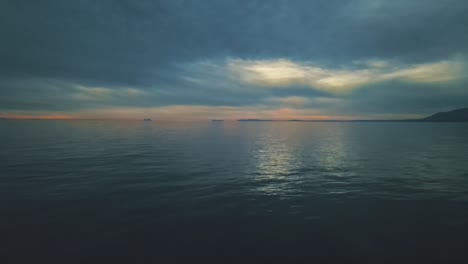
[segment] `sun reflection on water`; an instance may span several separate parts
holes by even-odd
[[[262,137],[256,141],[253,156],[255,160],[255,180],[260,184],[256,187],[256,191],[270,195],[286,195],[284,194],[297,191],[299,179],[298,178],[297,170],[301,168],[302,164],[301,160],[298,157],[297,150],[291,144],[287,144],[284,139],[276,137],[270,134]]]
[[[254,163],[254,171],[255,191],[262,194],[286,197],[298,195],[303,195],[306,189],[319,193],[343,193],[343,190],[352,179],[349,169],[351,165],[356,165],[351,149],[346,144],[345,132],[341,126],[330,130],[317,129],[312,130],[318,140],[312,141],[303,141],[304,135],[299,136],[293,128],[281,129],[281,127],[275,127],[256,139],[251,152]],[[314,155],[305,155],[309,149],[314,149]]]

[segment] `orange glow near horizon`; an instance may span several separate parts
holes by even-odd
[[[23,120],[30,119],[53,120],[75,120],[86,119],[90,120],[94,119],[101,120],[105,119],[128,120],[141,120],[145,118],[162,121],[199,121],[215,119],[233,120],[244,119],[292,120],[342,120],[365,119],[393,119],[418,118],[418,116],[411,115],[385,116],[372,116],[368,117],[349,115],[351,116],[333,115],[328,115],[314,109],[301,109],[285,107],[273,109],[263,108],[259,106],[255,107],[207,106],[198,106],[177,105],[172,106],[149,108],[115,108],[103,109],[92,111],[84,111],[73,113],[50,113],[46,114],[22,113],[0,114],[0,118]]]
[[[0,115],[0,118],[14,119],[19,120],[35,119],[48,120],[68,120],[79,119],[74,116],[61,114],[40,115],[30,115],[16,114],[13,114],[9,115]]]
[[[256,115],[247,114],[236,117],[227,117],[205,118],[199,117],[201,118],[190,117],[192,118],[175,118],[177,117],[169,118],[151,118],[154,120],[163,120],[194,121],[198,121],[216,119],[222,119],[228,121],[235,121],[241,119],[258,119],[279,120],[277,121],[286,120],[348,120],[353,118],[345,117],[341,117],[322,115],[301,116],[295,115],[276,115],[262,116],[260,117]],[[140,118],[136,117],[133,118],[129,117],[120,118],[113,116],[108,116],[106,117],[102,116],[92,117],[88,115],[84,116],[80,116],[62,115],[56,114],[58,115],[4,115],[0,116],[0,118],[15,120],[90,120],[94,119],[99,120],[111,119],[120,120],[139,120],[145,118],[145,117]]]

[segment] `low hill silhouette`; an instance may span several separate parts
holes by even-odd
[[[430,116],[418,120],[418,121],[431,122],[468,122],[468,108],[461,108],[463,109],[458,109],[446,112],[439,112]]]

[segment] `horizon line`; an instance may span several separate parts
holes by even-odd
[[[422,118],[406,119],[266,119],[248,118],[210,119],[195,119],[191,120],[169,119],[157,119],[149,118],[152,121],[178,121],[182,122],[205,121],[226,121],[249,122],[341,122],[364,121],[399,121],[418,120]],[[0,120],[25,120],[55,121],[53,120],[60,121],[144,121],[148,118],[83,118],[43,118],[39,117],[35,118],[30,118],[0,117]]]

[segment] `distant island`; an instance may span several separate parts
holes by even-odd
[[[282,121],[280,120],[275,120],[259,119],[240,119],[237,121],[246,122],[251,121],[256,122],[271,121]]]
[[[142,121],[152,121],[152,119],[148,118],[146,118]]]
[[[222,122],[225,120],[221,119],[213,119],[210,121],[215,122]]]
[[[427,117],[418,119],[405,119],[385,120],[386,119],[379,120],[343,120],[307,120],[297,119],[283,120],[261,119],[240,119],[236,121],[243,122],[259,122],[270,121],[303,122],[468,122],[468,108],[462,108],[454,110],[445,112],[439,112]]]

